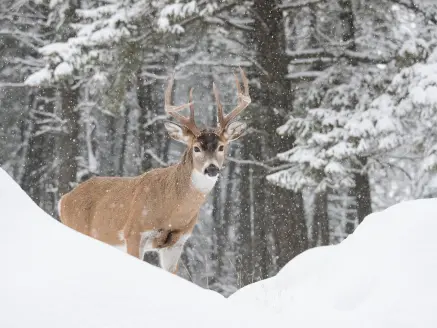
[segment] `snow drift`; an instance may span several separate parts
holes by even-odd
[[[0,243],[0,328],[24,327],[64,328],[155,327],[192,327],[208,325],[208,327],[242,327],[247,324],[252,325],[246,316],[239,317],[233,314],[233,309],[225,309],[226,299],[217,293],[203,289],[191,283],[125,254],[114,248],[69,229],[49,216],[38,207],[4,171],[0,169],[0,229],[2,236]]]
[[[276,313],[292,327],[367,327],[371,328],[428,327],[437,327],[436,299],[437,291],[437,240],[435,236],[437,229],[437,199],[428,199],[404,202],[377,213],[367,216],[357,230],[339,245],[315,248],[300,255],[283,268],[276,277],[243,288],[231,297],[230,301],[236,304],[251,302],[256,312]]]
[[[312,249],[295,258],[275,277],[243,288],[227,300],[218,294],[208,291],[65,227],[50,217],[34,204],[8,175],[0,169],[0,229],[2,236],[0,243],[0,328],[24,327],[65,328],[73,327],[175,327],[259,327],[274,326],[283,327],[366,327],[370,328],[437,327],[437,316],[434,299],[437,292],[437,240],[434,236],[437,229],[437,199],[406,202],[367,217],[354,234],[339,245]]]

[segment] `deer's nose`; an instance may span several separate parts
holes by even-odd
[[[211,177],[212,177],[216,176],[219,172],[219,168],[213,164],[211,164],[205,169],[204,174],[206,174]]]

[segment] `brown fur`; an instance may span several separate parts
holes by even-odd
[[[159,232],[153,243],[156,248],[168,247],[174,245],[182,234],[190,234],[197,221],[199,209],[206,199],[206,195],[196,190],[190,183],[192,168],[192,149],[187,149],[180,163],[166,168],[160,168],[149,171],[137,177],[95,177],[81,184],[61,198],[60,215],[62,223],[80,232],[111,245],[119,245],[126,241],[129,254],[139,257],[139,245],[142,232],[155,230]]]

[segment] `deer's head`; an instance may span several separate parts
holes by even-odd
[[[224,115],[217,87],[213,83],[213,88],[216,100],[217,108],[217,117],[218,127],[200,129],[196,126],[194,118],[194,107],[192,97],[192,93],[193,89],[190,90],[190,96],[189,103],[178,106],[171,105],[171,97],[173,82],[173,78],[170,78],[165,94],[165,111],[178,121],[178,123],[168,122],[165,124],[170,136],[174,139],[187,145],[188,151],[192,151],[193,168],[196,173],[209,177],[216,177],[222,168],[226,153],[229,143],[240,137],[246,129],[246,123],[235,121],[234,120],[251,102],[249,92],[248,81],[243,70],[240,67],[240,71],[244,87],[244,92],[241,91],[240,83],[237,76],[235,77],[238,94],[238,104],[229,114]],[[190,117],[183,116],[177,112],[187,107],[190,109]]]

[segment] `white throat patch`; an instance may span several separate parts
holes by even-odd
[[[199,172],[195,169],[193,169],[191,176],[191,182],[194,187],[199,191],[206,194],[212,190],[218,178],[218,175],[214,177],[211,177],[206,175]]]

